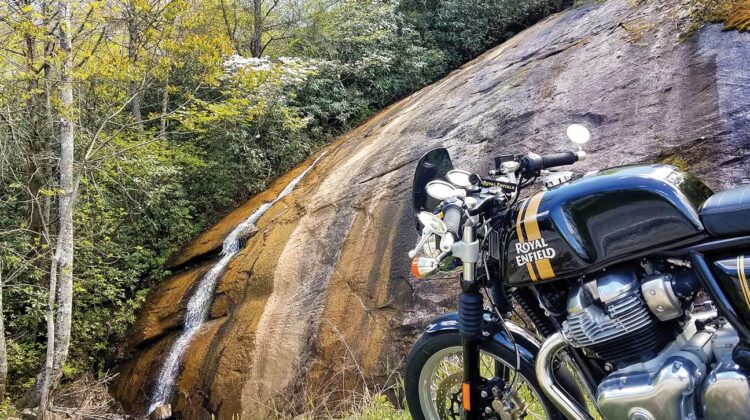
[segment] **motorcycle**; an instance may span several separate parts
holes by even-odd
[[[447,149],[433,149],[419,160],[414,178],[413,199],[419,241],[410,254],[413,276],[422,279],[444,272],[460,272],[458,310],[430,321],[408,355],[405,374],[406,399],[413,419],[508,419],[539,418],[656,420],[669,419],[748,419],[750,411],[750,185],[714,194],[702,181],[684,170],[665,164],[630,165],[580,174],[552,169],[584,160],[590,132],[576,123],[566,129],[577,150],[541,156],[533,153],[498,156],[488,177],[453,168]],[[534,188],[540,176],[544,185],[522,199],[521,191]]]

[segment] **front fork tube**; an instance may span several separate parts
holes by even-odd
[[[464,269],[462,274],[461,285],[462,292],[459,297],[459,303],[458,308],[463,356],[463,362],[462,405],[464,410],[464,418],[470,420],[479,420],[483,409],[481,402],[480,346],[482,337],[483,305],[483,297],[480,291],[480,287],[476,280],[476,265],[479,255],[471,255],[464,259]],[[466,243],[473,243],[476,239],[476,220],[469,218],[464,225],[462,240]]]
[[[462,405],[464,410],[465,418],[473,420],[480,418],[482,412],[480,390],[481,383],[480,364],[480,347],[482,335],[483,301],[482,296],[478,290],[471,290],[478,287],[472,281],[472,285],[462,292],[459,297],[459,311],[460,328],[463,357]]]

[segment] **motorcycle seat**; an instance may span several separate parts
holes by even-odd
[[[750,233],[750,184],[717,193],[708,198],[703,204],[700,209],[700,216],[706,230],[713,236],[735,236]]]

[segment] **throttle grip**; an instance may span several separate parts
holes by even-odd
[[[579,160],[579,154],[575,152],[570,151],[540,156],[538,155],[531,155],[523,157],[522,167],[525,173],[533,172],[554,167],[573,164]]]
[[[447,225],[448,231],[454,233],[454,237],[460,237],[459,232],[460,232],[462,215],[463,215],[461,208],[455,205],[448,205],[443,211],[443,222]]]
[[[570,165],[578,161],[578,156],[575,152],[569,151],[568,152],[564,152],[547,155],[542,155],[542,163],[543,169],[559,166]]]

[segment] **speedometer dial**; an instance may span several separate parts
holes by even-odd
[[[463,188],[471,186],[472,184],[469,179],[471,174],[469,172],[462,170],[451,170],[446,174],[446,178],[447,178],[449,182],[456,186]]]
[[[465,196],[465,191],[460,189],[455,188],[452,184],[447,182],[438,180],[430,181],[426,186],[426,190],[429,195],[433,198],[442,201],[452,197],[461,197]]]

